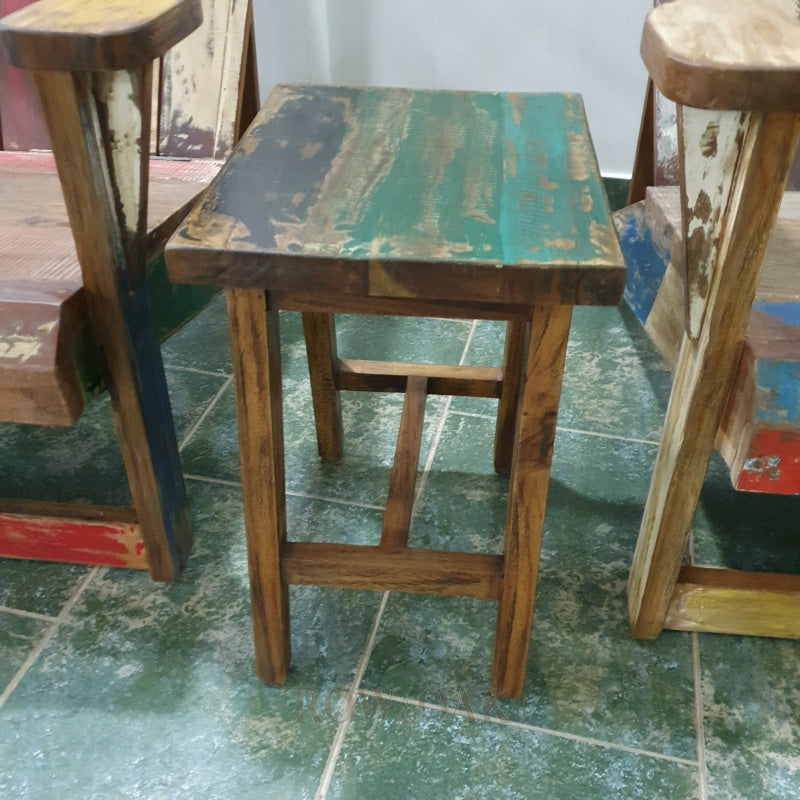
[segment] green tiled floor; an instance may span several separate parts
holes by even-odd
[[[800,645],[792,642],[666,633],[655,641],[635,642],[629,637],[625,585],[670,380],[660,360],[626,309],[575,309],[559,420],[526,691],[521,701],[496,701],[488,691],[495,607],[470,599],[291,588],[293,667],[286,687],[264,687],[253,676],[241,494],[224,304],[218,299],[164,348],[196,533],[196,545],[185,574],[174,586],[156,585],[141,573],[0,560],[0,798],[227,800],[251,798],[641,798],[720,800],[800,797]],[[340,465],[321,464],[316,456],[301,328],[297,316],[285,313],[282,323],[285,377],[289,529],[296,538],[368,543],[380,536],[381,510],[401,407],[397,396],[344,395],[347,454]],[[497,552],[502,540],[506,482],[491,470],[492,401],[430,398],[420,465],[420,497],[411,533],[412,545]],[[4,493],[124,503],[126,491],[106,400],[95,404],[74,431],[47,433],[10,426],[0,428],[0,484]],[[704,562],[771,569],[798,562],[798,499],[737,496],[715,460],[696,518],[694,556]],[[502,352],[501,324],[341,318],[339,344],[342,356],[492,363]]]

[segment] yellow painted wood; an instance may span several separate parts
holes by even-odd
[[[741,572],[721,569],[695,568],[683,568],[680,573],[665,621],[665,627],[676,630],[695,631],[788,638],[800,638],[800,576],[776,574]]]

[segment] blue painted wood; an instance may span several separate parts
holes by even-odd
[[[645,205],[642,201],[619,211],[613,216],[626,266],[626,282],[624,298],[642,324],[646,324],[660,286],[669,264],[669,250],[662,244],[657,244],[654,240],[650,228],[645,219]]]

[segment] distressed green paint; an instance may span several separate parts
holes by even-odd
[[[339,229],[348,236],[341,250],[350,257],[369,254],[373,257],[390,258],[395,255],[425,257],[435,253],[437,257],[459,260],[503,260],[503,251],[498,226],[502,178],[495,166],[502,164],[500,103],[498,96],[451,93],[363,90],[356,98],[350,123],[358,139],[358,146],[378,141],[395,148],[389,169],[381,176],[370,193],[357,203],[358,216],[352,225]],[[394,142],[382,124],[387,118],[386,105],[406,104],[406,110],[401,139]],[[336,220],[341,226],[344,214],[339,214]]]
[[[342,256],[390,259],[395,256],[518,264],[581,263],[596,261],[604,252],[592,238],[592,226],[610,226],[603,189],[595,161],[579,95],[556,94],[522,95],[393,91],[366,89],[354,95],[349,122],[356,163],[366,147],[382,147],[390,153],[391,165],[376,179],[367,195],[356,196],[342,185],[330,194],[341,201],[342,207],[335,216],[338,235],[346,237],[341,245]],[[406,106],[403,134],[399,140],[390,139],[387,128],[391,107]]]
[[[579,95],[481,93],[317,86],[277,86],[250,133],[207,198],[206,208],[221,220],[235,221],[231,242],[240,250],[338,259],[536,266],[617,266],[621,260]],[[191,226],[184,226],[179,236],[193,241]]]
[[[607,228],[610,224],[604,190],[594,156],[580,96],[575,94],[529,94],[512,96],[503,95],[503,126],[507,165],[500,225],[505,263],[583,263],[595,261],[604,254],[593,238],[592,225]]]

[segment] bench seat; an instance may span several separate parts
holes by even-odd
[[[43,152],[0,152],[0,421],[49,425],[71,425],[80,416],[86,399],[101,386],[100,370],[89,329],[81,275],[53,156]],[[170,218],[185,213],[188,204],[205,188],[217,172],[220,162],[206,159],[180,160],[154,158],[150,161],[148,282],[163,288],[165,276],[162,254],[164,237],[171,232]],[[187,319],[185,310],[204,306],[196,291],[188,295],[184,287],[175,287],[166,292],[151,292],[156,323],[162,339]]]

